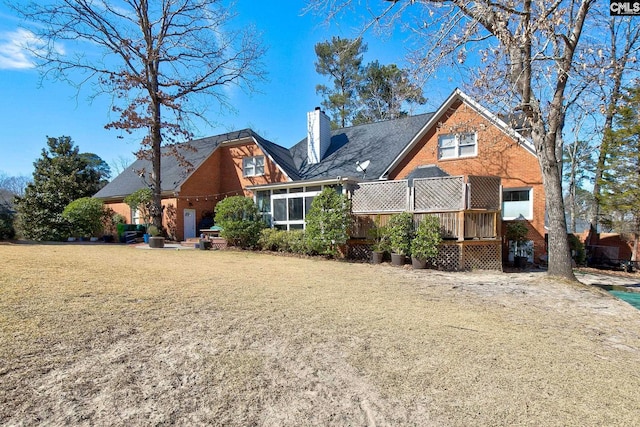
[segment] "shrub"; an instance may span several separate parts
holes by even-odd
[[[124,224],[126,221],[125,217],[117,213],[111,208],[106,208],[103,212],[102,221],[103,227],[103,231],[105,235],[114,235],[119,234],[117,226],[120,224]]]
[[[431,215],[429,215],[420,222],[415,232],[415,236],[411,243],[411,252],[412,256],[418,259],[423,260],[434,257],[438,254],[438,246],[442,240],[440,230],[440,221],[438,217]]]
[[[390,252],[391,249],[390,244],[390,239],[388,227],[380,225],[380,215],[377,215],[376,219],[375,219],[373,228],[369,232],[369,236],[374,242],[372,248],[373,251],[382,252]]]
[[[568,234],[569,242],[569,246],[571,250],[573,258],[577,265],[585,265],[586,261],[586,255],[585,246],[583,242],[579,238],[573,234]]]
[[[0,240],[9,239],[13,239],[15,236],[14,219],[15,215],[12,209],[7,205],[3,203],[0,203]]]
[[[338,253],[338,246],[346,243],[351,222],[350,207],[350,202],[346,196],[339,194],[332,188],[325,188],[319,195],[314,198],[309,212],[306,217],[306,241],[309,251],[320,254],[336,256]]]
[[[162,236],[162,233],[157,226],[153,225],[151,225],[147,228],[147,232],[150,236],[155,237]]]
[[[266,228],[261,231],[260,237],[258,242],[258,246],[263,250],[270,251],[281,251],[284,245],[284,231],[272,228]]]
[[[527,256],[527,248],[524,243],[528,240],[527,235],[529,231],[528,227],[525,225],[524,221],[515,221],[508,224],[506,228],[505,238],[510,241],[514,242],[515,245],[514,250],[514,256]]]
[[[413,223],[413,217],[411,213],[405,212],[392,215],[387,226],[389,233],[389,238],[391,249],[394,253],[402,255],[410,255],[411,251],[410,250],[411,242],[414,236]]]
[[[258,214],[258,208],[251,198],[240,196],[232,196],[224,199],[217,204],[215,208],[215,222],[222,227],[221,236],[226,239],[229,245],[244,248],[256,248],[260,236],[260,232],[265,227]]]
[[[286,247],[286,251],[291,253],[304,254],[308,253],[305,233],[304,230],[292,230],[290,231],[284,231],[285,236],[284,239]]]
[[[258,244],[259,247],[263,250],[304,254],[308,253],[304,230],[294,230],[290,231],[267,228],[262,230]]]
[[[62,217],[68,221],[71,231],[75,235],[82,237],[96,236],[102,233],[103,227],[103,214],[104,216],[103,201],[94,198],[86,197],[75,200],[67,205],[62,213]]]

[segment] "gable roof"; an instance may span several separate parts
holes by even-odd
[[[309,164],[307,158],[307,137],[288,149],[263,138],[250,129],[246,129],[191,141],[190,145],[196,150],[184,150],[178,144],[177,149],[193,166],[193,172],[223,143],[246,140],[255,142],[287,177],[289,181],[304,181],[330,179],[341,177],[365,178],[364,174],[356,169],[356,162],[371,161],[365,173],[368,179],[386,179],[391,170],[398,165],[424,136],[456,102],[462,101],[507,135],[517,141],[526,150],[535,156],[535,149],[532,143],[511,128],[502,120],[456,88],[436,112],[373,123],[332,130],[330,144],[324,157],[319,163]],[[97,193],[95,197],[106,199],[121,198],[146,185],[140,171],[151,172],[151,162],[147,160],[138,160]],[[174,156],[166,155],[168,150],[163,147],[162,172],[162,193],[171,194],[179,191],[181,186],[190,175]],[[412,171],[418,177],[436,170],[425,170]]]
[[[162,147],[162,163],[161,190],[162,194],[170,194],[179,191],[181,186],[221,144],[245,140],[254,141],[262,150],[268,156],[273,160],[290,179],[298,178],[292,166],[293,162],[287,150],[261,137],[249,128],[242,130],[190,141],[188,149],[186,144],[176,146],[177,151],[193,166],[189,171],[180,164],[175,156],[170,154],[167,147]],[[110,199],[122,198],[141,188],[146,187],[144,175],[152,171],[151,161],[144,159],[138,159],[102,189],[93,196],[97,198]]]
[[[430,119],[420,131],[414,135],[410,142],[406,144],[403,149],[399,154],[388,166],[380,176],[380,178],[386,177],[403,159],[415,146],[433,126],[436,126],[439,120],[457,101],[461,101],[474,109],[479,114],[507,135],[515,140],[531,154],[535,156],[535,148],[532,143],[506,124],[506,123],[487,109],[479,104],[463,92],[456,88],[443,104],[439,108],[436,112],[431,115]]]
[[[356,162],[370,160],[370,164],[365,174],[370,177],[379,177],[391,161],[397,157],[416,133],[420,131],[430,119],[432,114],[428,113],[419,115],[339,129],[332,131],[330,145],[323,159],[318,164],[307,164],[307,137],[291,148],[291,155],[298,170],[300,178],[307,180],[311,179],[334,178],[341,176],[357,176],[361,174],[356,168]]]

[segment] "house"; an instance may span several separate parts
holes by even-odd
[[[253,195],[261,211],[273,226],[282,229],[304,229],[304,219],[314,196],[326,186],[347,189],[356,196],[364,184],[406,180],[410,188],[414,181],[432,178],[488,176],[499,177],[502,188],[501,199],[497,207],[504,221],[523,220],[528,224],[536,256],[545,253],[544,207],[545,203],[541,174],[533,145],[504,122],[461,91],[456,89],[435,112],[381,122],[331,130],[329,119],[319,108],[307,114],[308,136],[288,149],[266,140],[250,130],[246,130],[193,141],[194,152],[183,151],[194,168],[187,174],[172,157],[163,157],[162,191],[165,221],[172,236],[182,239],[195,235],[197,225],[203,214],[212,212],[216,202],[227,196],[238,194]],[[138,160],[96,195],[129,220],[134,220],[129,208],[121,202],[127,194],[144,185],[144,171],[150,170],[150,162]],[[463,178],[464,185],[469,185],[469,178]]]
[[[163,149],[161,187],[163,214],[163,222],[170,237],[179,240],[185,240],[197,236],[198,225],[204,216],[210,216],[217,202],[228,196],[237,195],[252,195],[246,190],[247,186],[267,183],[292,181],[290,175],[295,176],[295,171],[288,169],[286,163],[280,160],[280,155],[287,150],[262,138],[250,129],[243,130],[191,141],[188,147],[177,147],[178,151],[191,166],[187,168],[174,156],[169,154],[167,149]],[[140,223],[140,219],[123,200],[129,194],[148,185],[149,173],[152,169],[150,160],[139,159],[127,168],[93,197],[103,199],[107,206],[125,217],[128,223]]]

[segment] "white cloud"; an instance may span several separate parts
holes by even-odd
[[[44,52],[44,43],[39,39],[30,31],[23,29],[19,29],[9,32],[0,32],[0,69],[28,69],[36,67],[32,52],[35,51],[40,51]],[[62,54],[63,52],[59,45],[55,45],[58,53]]]
[[[11,32],[6,32],[0,33],[0,69],[23,69],[34,68],[35,64],[29,52],[26,47],[36,39],[32,32],[22,29]]]

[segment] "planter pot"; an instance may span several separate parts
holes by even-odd
[[[400,254],[392,253],[391,255],[392,265],[399,266],[405,265],[406,257],[404,254]]]
[[[154,248],[163,248],[164,246],[164,237],[150,237],[149,240],[149,247]]]
[[[415,257],[413,257],[411,258],[412,262],[412,265],[413,269],[426,269],[426,267],[427,261],[425,260],[419,259]]]
[[[371,263],[374,264],[379,264],[383,262],[383,260],[384,252],[378,251],[373,251],[372,254],[371,259]]]
[[[144,234],[143,235],[143,239],[144,243],[149,243],[149,241],[150,235],[146,233]]]
[[[527,257],[525,256],[515,256],[514,259],[514,267],[520,269],[524,269],[527,265]]]

